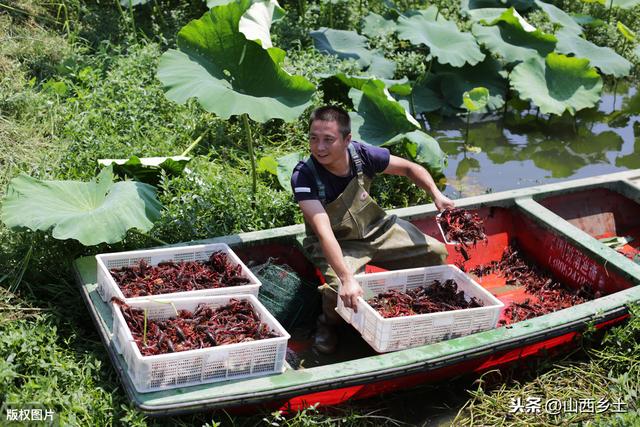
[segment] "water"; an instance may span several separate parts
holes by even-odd
[[[447,184],[445,194],[456,198],[556,182],[576,178],[581,178],[631,169],[640,168],[640,92],[634,87],[620,83],[615,98],[613,93],[606,93],[596,108],[579,112],[576,118],[570,116],[558,117],[536,116],[535,110],[515,111],[510,108],[505,117],[499,116],[471,123],[466,150],[464,145],[465,125],[464,118],[453,118],[441,120],[432,117],[430,134],[436,138],[442,148],[449,156],[446,170]],[[473,147],[479,148],[481,152],[474,152]]]

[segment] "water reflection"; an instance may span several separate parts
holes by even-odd
[[[429,122],[432,127],[430,132],[439,142],[442,148],[450,156],[446,175],[448,179],[447,194],[457,197],[492,191],[498,191],[573,178],[585,177],[640,167],[640,93],[634,88],[619,84],[615,100],[612,93],[605,94],[597,108],[580,112],[575,118],[568,115],[561,117],[547,117],[520,105],[521,111],[510,109],[506,115],[490,120],[472,122],[466,147],[479,147],[481,152],[467,151],[464,141],[464,119],[456,118]]]

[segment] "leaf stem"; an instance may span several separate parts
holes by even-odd
[[[468,142],[469,132],[470,114],[470,112],[467,113],[466,121],[466,125],[465,142],[465,147]],[[465,149],[466,151],[466,146]]]
[[[18,288],[26,271],[29,264],[32,252],[33,246],[33,242],[29,248],[26,254],[20,262],[20,269],[12,284],[8,288],[11,293],[14,293]]]
[[[245,112],[242,115],[242,119],[246,137],[251,161],[252,181],[252,207],[255,207],[255,197],[257,189],[256,164],[255,161],[254,149],[254,145],[250,127],[249,125],[248,116]]]
[[[137,43],[137,32],[135,23],[135,19],[133,9],[132,0],[128,0],[129,4],[129,9],[132,25],[133,33],[135,42]]]
[[[14,7],[1,3],[0,4],[0,8],[1,8],[16,12],[21,13],[34,18],[39,19],[58,24],[62,24],[60,22],[52,18],[41,15],[35,14],[20,8]]]
[[[209,130],[205,130],[191,145],[190,143],[190,146],[179,155],[181,156],[187,156],[197,145],[203,138],[207,132]]]

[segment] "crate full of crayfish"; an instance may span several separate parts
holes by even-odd
[[[354,276],[363,289],[365,296],[358,298],[357,313],[344,306],[340,298],[336,309],[343,318],[360,332],[364,339],[379,353],[405,349],[467,335],[473,333],[495,328],[498,322],[503,303],[455,266],[451,265],[435,266],[359,275]]]
[[[280,373],[285,370],[285,358],[289,334],[258,300],[254,295],[246,294],[165,299],[161,300],[137,300],[126,303],[115,298],[111,301],[114,317],[112,341],[115,348],[125,359],[129,378],[138,392],[148,392],[186,386]]]
[[[97,290],[102,299],[108,303],[113,297],[126,301],[158,297],[223,295],[234,294],[249,294],[258,295],[260,282],[228,245],[221,243],[143,250],[97,255]]]

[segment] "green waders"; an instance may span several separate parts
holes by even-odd
[[[380,267],[393,270],[443,264],[448,256],[446,245],[425,234],[412,224],[393,215],[388,215],[369,195],[371,179],[363,173],[362,161],[353,146],[349,145],[349,153],[358,173],[337,198],[329,204],[324,203],[324,186],[321,182],[312,160],[306,160],[316,180],[320,197],[328,214],[333,232],[342,250],[345,263],[355,274],[363,272],[366,264],[371,262]],[[322,292],[323,312],[327,323],[338,324],[341,318],[335,311],[339,281],[334,271],[328,264],[324,256],[318,239],[307,223],[307,235],[303,242],[303,247],[326,279],[326,283],[318,288]]]

